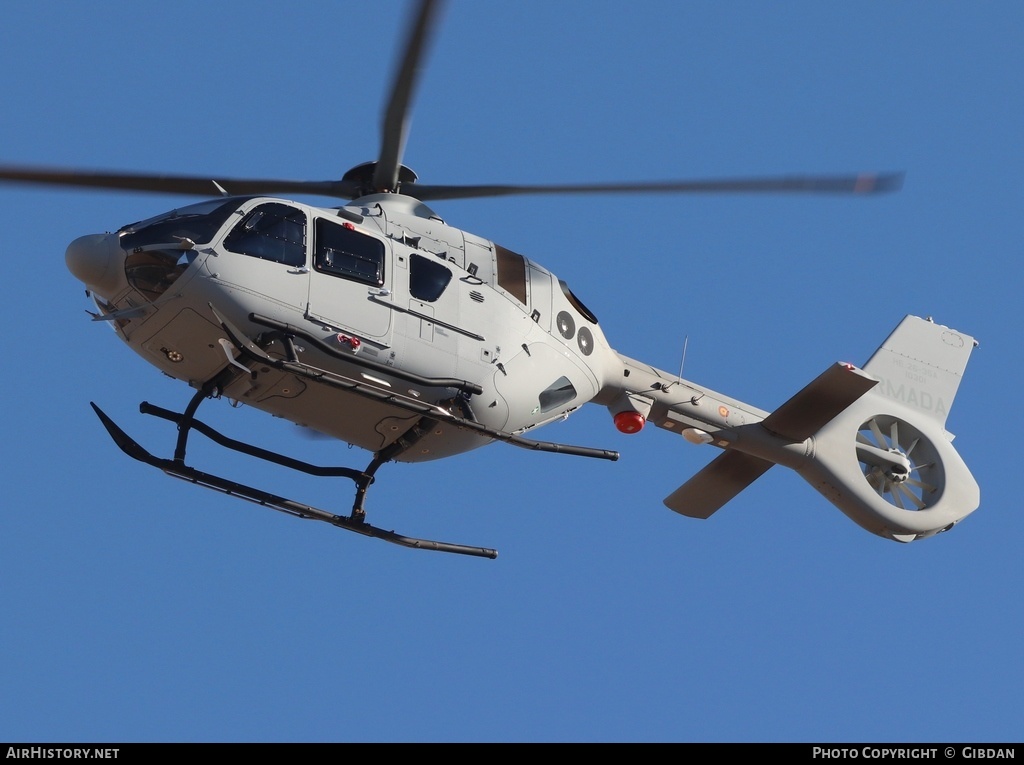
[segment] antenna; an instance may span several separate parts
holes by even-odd
[[[684,342],[681,359],[679,372],[678,377],[682,380],[683,371],[688,343],[688,335],[684,337]]]
[[[661,385],[661,390],[668,391],[673,386],[682,381],[682,376],[688,343],[688,335],[684,337],[684,342],[680,364],[679,373],[676,380]]]

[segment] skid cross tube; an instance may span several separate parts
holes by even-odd
[[[386,460],[375,457],[366,470],[360,471],[347,468],[316,466],[228,438],[194,418],[195,411],[208,394],[204,388],[195,395],[184,413],[171,412],[144,402],[140,407],[140,411],[177,423],[179,430],[174,459],[157,458],[133,439],[93,402],[92,407],[117,446],[130,457],[160,469],[168,475],[296,517],[322,521],[339,528],[406,547],[494,559],[498,556],[495,549],[429,540],[407,536],[373,526],[364,520],[365,514],[362,506],[368,486],[373,482],[375,472]],[[185,464],[184,460],[188,434],[193,428],[227,448],[310,474],[349,477],[356,483],[356,502],[351,516],[342,516],[219,476],[200,471]]]

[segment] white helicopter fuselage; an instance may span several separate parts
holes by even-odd
[[[358,199],[341,208],[322,208],[266,197],[220,199],[186,208],[103,235],[78,238],[67,250],[68,266],[89,288],[101,314],[134,351],[165,373],[198,388],[227,369],[219,394],[374,452],[395,442],[420,418],[406,409],[313,382],[277,368],[242,369],[213,310],[253,338],[269,330],[252,316],[299,329],[341,353],[325,354],[311,343],[302,348],[303,361],[408,400],[448,406],[452,388],[410,381],[407,377],[465,379],[483,390],[471,400],[472,418],[491,429],[518,434],[565,416],[595,397],[622,366],[590,311],[549,270],[492,242],[449,226],[418,200],[395,194],[376,194]],[[488,443],[491,438],[438,422],[397,460],[420,461],[453,455]],[[372,369],[346,362],[345,354],[370,362]],[[283,347],[273,346],[267,352],[283,355]]]
[[[905,542],[945,531],[979,506],[978,485],[951,445],[943,424],[974,339],[917,317],[907,317],[863,369],[836,363],[771,414],[619,354],[610,347],[592,313],[549,270],[499,245],[447,225],[420,201],[396,193],[366,195],[341,208],[321,208],[269,197],[232,197],[193,205],[105,234],[79,237],[65,255],[71,272],[87,285],[100,313],[135,352],[170,376],[187,382],[198,391],[184,414],[164,414],[180,423],[175,460],[153,458],[96,409],[122,451],[180,477],[292,513],[367,533],[362,501],[376,468],[387,461],[417,462],[452,456],[500,439],[522,446],[615,459],[614,452],[533,441],[520,434],[573,412],[588,401],[607,407],[618,430],[635,434],[649,421],[696,444],[713,444],[726,451],[664,500],[680,514],[706,518],[776,463],[794,469],[859,525],[880,536]],[[374,452],[370,467],[356,474],[357,497],[350,520],[196,471],[184,463],[184,438],[199,400],[220,395]],[[907,359],[928,372],[927,391],[906,374]],[[449,546],[450,550],[490,556],[493,550]]]
[[[142,403],[140,411],[178,424],[173,458],[152,455],[93,402],[103,427],[123,453],[175,477],[286,513],[410,547],[494,558],[495,550],[400,535],[366,522],[365,497],[379,467],[391,461],[418,462],[453,456],[497,440],[533,450],[615,460],[615,451],[536,440],[523,434],[592,402],[607,408],[618,431],[636,434],[649,422],[694,444],[714,445],[723,452],[664,499],[665,506],[688,517],[708,518],[775,464],[792,469],[860,526],[882,537],[904,542],[933,536],[952,527],[980,505],[980,492],[944,424],[975,342],[972,337],[922,317],[906,316],[862,368],[836,362],[771,413],[624,356],[610,347],[593,313],[555,275],[519,254],[447,224],[422,202],[528,194],[779,193],[875,194],[900,188],[900,173],[610,183],[423,185],[402,161],[414,91],[441,3],[423,0],[416,4],[384,111],[379,155],[333,180],[232,179],[0,165],[0,182],[205,196],[213,187],[224,196],[70,243],[65,254],[69,269],[88,289],[103,320],[144,360],[197,390],[181,413]],[[222,435],[194,417],[201,402],[212,397],[245,404],[373,452],[365,469],[313,465]],[[196,429],[223,447],[308,474],[347,477],[356,484],[352,513],[346,517],[200,470],[186,462],[188,434]],[[267,194],[353,200],[336,209],[311,206]]]

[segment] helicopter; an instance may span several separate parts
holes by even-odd
[[[338,180],[300,181],[122,173],[0,165],[0,182],[177,194],[203,199],[105,233],[80,236],[66,247],[67,268],[87,289],[95,322],[108,325],[142,359],[195,391],[180,413],[143,402],[139,411],[176,425],[172,457],[158,457],[146,450],[96,404],[91,406],[115,444],[129,456],[176,478],[287,514],[412,548],[495,559],[495,549],[406,536],[368,522],[367,495],[381,467],[390,462],[424,462],[452,457],[497,442],[534,451],[616,461],[616,451],[535,439],[535,431],[592,403],[607,409],[617,430],[632,435],[651,425],[721,452],[663,501],[668,508],[688,518],[709,518],[775,464],[792,469],[859,526],[883,538],[906,543],[949,530],[980,506],[980,490],[944,425],[976,340],[928,318],[906,316],[863,366],[837,361],[771,413],[622,354],[611,345],[593,311],[554,273],[526,256],[448,223],[429,204],[449,200],[534,194],[668,194],[714,192],[872,194],[896,191],[903,179],[896,173],[595,184],[453,186],[425,184],[403,163],[412,99],[441,8],[441,0],[419,0],[413,11],[384,112],[378,158],[353,167]],[[365,450],[373,455],[362,469],[315,465],[225,436],[197,418],[198,408],[216,398],[271,414]],[[191,433],[205,436],[224,448],[313,476],[344,477],[354,482],[354,501],[347,515],[326,510],[198,469],[186,461]],[[333,197],[345,203],[327,208],[294,200],[294,196]]]

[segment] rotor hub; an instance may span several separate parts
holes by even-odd
[[[359,197],[374,193],[390,192],[394,193],[399,191],[404,184],[414,184],[418,178],[417,174],[405,165],[400,165],[399,169],[397,187],[393,189],[379,189],[374,186],[374,175],[378,165],[378,161],[369,161],[353,167],[344,174],[341,181],[358,184],[359,188]]]

